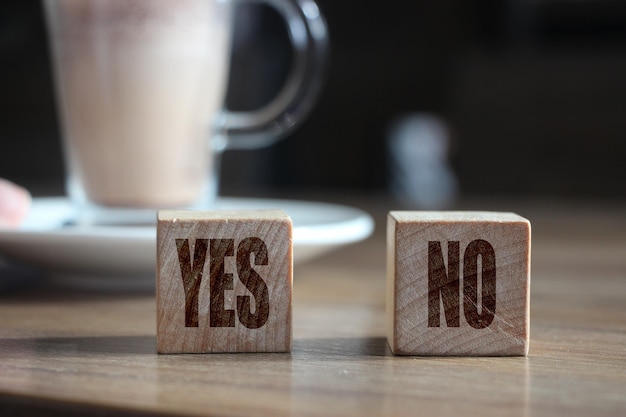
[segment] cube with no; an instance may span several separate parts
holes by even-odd
[[[512,213],[484,212],[456,212],[396,211],[389,213],[387,228],[387,327],[389,344],[393,353],[404,355],[433,355],[504,356],[527,355],[529,338],[530,244],[530,221]]]

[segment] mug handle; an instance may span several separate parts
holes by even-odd
[[[294,52],[291,71],[282,88],[273,100],[259,109],[251,112],[231,112],[224,109],[216,119],[216,137],[212,142],[218,151],[234,149],[252,149],[271,145],[284,137],[296,127],[310,112],[321,90],[327,61],[328,39],[326,23],[316,3],[312,0],[232,0],[235,5],[246,3],[264,3],[277,10],[287,24],[287,29]]]

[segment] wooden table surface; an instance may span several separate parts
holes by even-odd
[[[294,297],[294,338],[292,354],[233,354],[157,355],[155,340],[155,298],[153,294],[82,293],[45,284],[0,295],[0,414],[93,415],[123,414],[152,415],[281,416],[287,415],[348,416],[415,415],[546,416],[553,415],[618,416],[626,414],[626,205],[590,203],[534,202],[466,202],[464,208],[514,210],[531,220],[533,227],[530,355],[526,357],[496,358],[455,358],[393,357],[385,339],[384,301],[385,283],[385,213],[392,206],[366,199],[358,204],[375,215],[378,227],[372,238],[295,268]]]

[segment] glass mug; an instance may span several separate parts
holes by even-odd
[[[315,3],[310,0],[44,0],[53,57],[58,104],[62,121],[64,154],[67,172],[67,191],[76,211],[77,223],[129,223],[154,221],[155,209],[176,207],[209,208],[217,196],[219,154],[226,149],[259,147],[268,145],[285,136],[308,114],[319,92],[327,47],[327,33],[325,23]],[[243,3],[264,3],[276,9],[285,20],[294,52],[291,72],[281,90],[269,104],[253,112],[231,112],[223,110],[229,69],[234,6]]]

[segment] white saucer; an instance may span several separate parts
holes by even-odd
[[[27,219],[19,229],[9,230],[0,230],[0,256],[34,266],[47,274],[70,283],[87,287],[134,288],[147,288],[154,286],[156,255],[156,226],[82,226],[72,225],[72,208],[66,197],[34,198],[32,209]],[[368,237],[373,232],[373,220],[369,215],[359,209],[333,204],[298,201],[239,198],[220,198],[217,205],[219,209],[250,209],[279,208],[284,210],[292,217],[293,226],[294,262],[301,263],[328,252],[340,246],[360,241]]]

